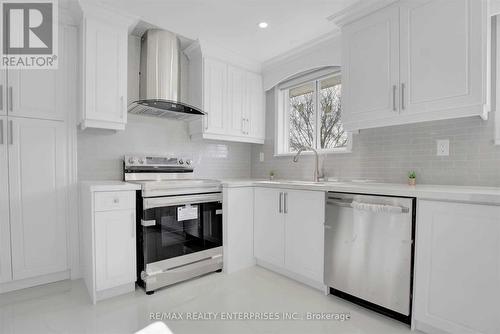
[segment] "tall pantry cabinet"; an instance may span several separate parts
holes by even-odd
[[[65,43],[77,39],[76,27],[60,23],[58,47],[59,66],[57,70],[33,70],[21,69],[0,71],[0,293],[11,290],[61,279],[69,278],[67,209],[68,175],[68,130],[69,114],[72,110],[67,97],[74,95],[70,91],[76,81],[76,48],[69,46],[77,44]]]

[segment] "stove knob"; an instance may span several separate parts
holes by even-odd
[[[146,161],[142,158],[141,159],[140,158],[138,162],[140,163],[138,164],[144,164],[145,162]]]
[[[181,165],[185,164],[183,163],[185,162],[181,159],[177,162]]]
[[[133,157],[129,157],[128,162],[129,164],[133,164],[136,163],[136,159]]]
[[[191,165],[192,161],[190,160],[186,160],[186,164],[189,165]]]

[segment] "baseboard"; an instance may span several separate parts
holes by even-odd
[[[420,321],[413,319],[413,321],[415,325],[414,329],[429,334],[452,334],[450,333],[436,328],[430,325],[425,324]]]
[[[52,283],[58,281],[70,279],[70,270],[66,270],[61,272],[39,276],[20,280],[2,283],[0,285],[0,293],[4,293],[17,290],[23,289],[45,284]]]
[[[309,286],[322,292],[325,293],[326,287],[322,282],[318,282],[311,279],[295,273],[285,269],[261,260],[257,259],[256,262],[257,265],[277,273],[292,279]]]
[[[96,301],[99,301],[105,299],[114,297],[119,295],[124,294],[135,291],[135,282],[131,282],[133,283],[129,283],[115,287],[108,289],[96,292]]]

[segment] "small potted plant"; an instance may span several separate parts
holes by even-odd
[[[416,184],[416,172],[414,171],[410,171],[408,174],[408,184],[411,186],[415,186]]]
[[[274,171],[270,171],[269,176],[269,177],[271,181],[274,180],[275,174],[275,172]]]

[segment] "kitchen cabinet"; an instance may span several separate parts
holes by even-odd
[[[283,193],[282,189],[264,188],[255,188],[254,193],[254,256],[258,259],[265,261],[273,265],[281,267],[285,267],[285,216],[282,209],[283,201]]]
[[[58,54],[59,62],[58,69],[54,70],[38,70],[17,69],[8,70],[7,96],[8,106],[8,115],[13,116],[34,118],[41,119],[64,120],[66,116],[65,100],[60,98],[64,93],[67,86],[66,78],[68,71],[68,57],[74,57],[74,54],[70,55],[66,54],[67,50],[64,46],[65,26],[59,26]]]
[[[254,229],[254,191],[252,186],[243,186],[241,187],[231,187],[223,189],[223,231],[224,263],[223,268],[226,273],[232,273],[239,270],[253,266],[255,262],[253,251]]]
[[[66,186],[67,182],[66,167],[66,126],[64,122],[10,117],[8,121],[9,143],[8,147],[10,210],[10,220],[13,280],[18,280],[67,270],[66,217]]]
[[[484,1],[466,0],[449,1],[445,0],[419,0],[417,1],[399,1],[389,6],[358,19],[343,18],[342,25],[343,116],[344,128],[350,130],[471,116],[479,116],[486,118],[489,111],[487,56],[487,19]]]
[[[136,227],[135,192],[138,188],[137,185],[120,182],[106,182],[98,184],[84,182],[81,186],[82,230],[82,249],[83,277],[89,293],[93,302],[135,290],[135,282],[137,277],[136,252]]]
[[[128,28],[129,22],[114,13],[110,13],[108,18],[101,17],[103,13],[96,14],[85,9],[80,29],[83,46],[82,67],[83,78],[82,107],[80,125],[81,129],[90,128],[97,128],[117,130],[123,130],[127,122],[127,76]]]
[[[414,320],[416,328],[425,332],[454,333],[478,333],[491,334],[500,332],[500,323],[498,319],[498,299],[500,295],[500,243],[500,226],[499,222],[500,206],[469,203],[460,203],[423,200],[419,200],[417,215],[416,254],[414,300]]]
[[[8,88],[6,70],[2,69],[0,69],[0,116],[5,115],[7,115],[7,94]]]
[[[3,116],[0,116],[0,283],[12,280],[11,263],[10,233],[9,212],[9,203],[8,180],[8,150],[7,117]]]
[[[264,140],[265,113],[264,102],[264,94],[261,75],[249,70],[209,56],[203,56],[200,49],[194,45],[184,50],[189,60],[189,78],[190,90],[189,103],[202,109],[207,115],[201,119],[190,122],[189,127],[191,138],[196,139],[206,139],[221,140],[262,144]]]
[[[262,188],[256,187],[254,201],[254,254],[260,264],[269,264],[284,273],[316,287],[322,286],[323,279],[325,196],[324,192],[270,188]]]
[[[397,7],[393,6],[374,13],[361,20],[342,28],[342,57],[343,61],[342,74],[342,85],[343,121],[346,127],[352,124],[391,118],[398,112],[397,93],[397,88],[399,84],[399,11]]]

